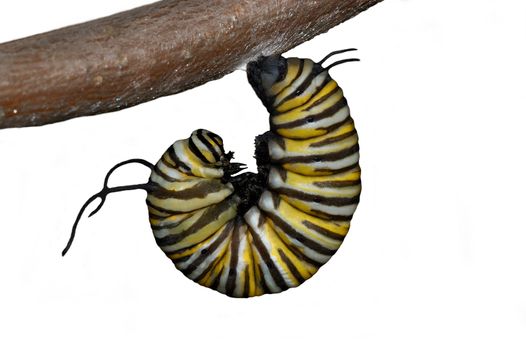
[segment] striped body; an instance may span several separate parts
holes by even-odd
[[[223,142],[219,136],[202,129],[194,131],[189,139],[177,141],[165,152],[152,171],[147,199],[151,226],[157,243],[178,269],[195,282],[233,297],[247,297],[279,292],[297,286],[310,277],[337,251],[349,228],[350,221],[358,203],[361,188],[357,134],[341,89],[323,68],[311,60],[270,56],[248,64],[249,81],[270,113],[270,131],[265,134],[256,151],[260,175],[251,177],[245,174],[234,176],[230,173],[230,155],[224,152]],[[253,196],[244,195],[248,190]]]

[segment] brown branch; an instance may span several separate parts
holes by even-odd
[[[212,1],[192,0],[165,0],[111,16],[18,40],[0,45],[0,128],[19,127],[47,124],[81,116],[99,114],[125,108],[163,96],[177,93],[218,78],[240,67],[259,55],[283,52],[350,18],[382,0],[283,0],[279,1],[257,0],[216,0]]]

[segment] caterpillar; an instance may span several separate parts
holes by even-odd
[[[138,189],[146,190],[149,219],[156,243],[180,271],[190,279],[202,285],[232,297],[249,297],[279,292],[298,286],[311,277],[337,250],[346,236],[361,193],[358,136],[342,90],[329,74],[328,70],[338,64],[359,60],[354,58],[337,61],[325,68],[321,65],[331,56],[356,49],[333,51],[318,63],[309,59],[287,58],[277,55],[261,57],[247,64],[248,81],[269,113],[270,130],[255,139],[257,173],[243,172],[245,164],[232,162],[233,153],[225,151],[222,138],[214,133],[203,129],[195,130],[188,139],[179,140],[170,146],[155,165],[141,159],[131,159],[115,165],[107,174],[102,190],[88,199],[79,212],[63,255],[69,250],[79,221],[84,211],[93,200],[100,198],[100,203],[90,216],[100,209],[109,193]],[[139,163],[152,169],[147,183],[108,188],[108,180],[114,170],[128,163]]]

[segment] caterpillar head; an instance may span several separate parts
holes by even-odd
[[[189,148],[201,164],[197,164],[198,168],[204,168],[209,167],[222,169],[224,176],[229,177],[238,172],[245,169],[245,164],[230,162],[233,157],[233,152],[225,152],[222,138],[218,135],[210,131],[203,129],[198,129],[193,131],[188,141]]]
[[[224,164],[226,160],[225,152],[223,146],[223,141],[219,135],[204,129],[198,129],[193,131],[188,141],[189,142],[189,146],[192,151],[204,164],[214,166],[220,166]]]
[[[291,58],[286,59],[280,56],[269,56],[265,57],[261,57],[256,61],[248,63],[247,70],[248,79],[253,88],[271,115],[274,115],[285,112],[305,104],[328,79],[328,72],[319,64],[309,59]]]
[[[356,61],[359,59],[354,58],[337,61],[326,67],[321,66],[325,61],[334,55],[350,51],[355,51],[355,49],[345,49],[336,51],[330,53],[319,62],[315,62],[309,59],[291,58],[285,58],[279,55],[263,56],[247,64],[247,74],[249,82],[271,115],[272,114],[283,113],[303,105],[330,79],[328,72],[332,67],[347,62]]]

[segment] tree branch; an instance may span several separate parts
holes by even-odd
[[[261,54],[281,53],[350,18],[382,0],[307,0],[303,1],[291,0],[272,1],[266,0],[216,0],[212,1],[190,0],[165,0],[107,17],[14,41],[0,45],[0,128],[32,126],[57,122],[80,116],[100,114],[133,106],[159,97],[177,93],[221,77],[244,65]]]

